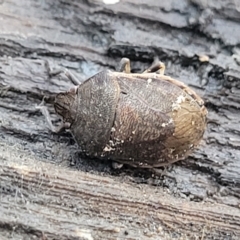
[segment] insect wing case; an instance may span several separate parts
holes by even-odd
[[[114,124],[111,134],[111,138],[109,155],[111,159],[135,166],[144,167],[155,167],[164,165],[185,158],[191,149],[198,144],[201,139],[205,129],[206,121],[206,109],[199,104],[194,97],[195,93],[185,85],[178,81],[165,76],[153,73],[147,74],[137,74],[111,73],[113,79],[117,79],[120,89],[119,101],[117,106]],[[183,90],[185,86],[188,91]]]

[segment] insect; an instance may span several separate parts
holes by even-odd
[[[120,65],[120,72],[115,72],[107,70],[98,73],[80,84],[76,78],[69,72],[65,72],[66,76],[74,83],[75,87],[66,92],[57,94],[55,99],[54,106],[56,113],[62,117],[62,125],[58,128],[53,126],[46,107],[42,106],[39,107],[46,117],[50,127],[54,132],[58,132],[63,129],[69,129],[75,140],[81,148],[81,151],[90,157],[113,160],[117,162],[143,168],[149,168],[163,166],[183,159],[187,157],[199,143],[205,131],[207,111],[201,98],[191,89],[183,83],[168,76],[164,75],[165,65],[159,61],[155,63],[149,68],[142,73],[130,73],[130,60],[126,58],[122,58]]]

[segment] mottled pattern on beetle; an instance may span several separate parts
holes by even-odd
[[[107,155],[112,159],[135,166],[148,167],[159,166],[179,160],[184,158],[194,146],[198,144],[203,134],[205,127],[205,114],[200,112],[200,107],[197,101],[193,97],[188,94],[192,90],[185,91],[187,85],[181,84],[179,86],[171,81],[165,80],[160,75],[150,74],[151,78],[146,78],[150,75],[141,75],[136,78],[134,74],[128,74],[126,79],[123,74],[118,74],[117,78],[121,91],[112,133],[110,142],[105,149],[108,152],[103,155]]]
[[[76,101],[77,101],[75,105],[77,106],[75,121],[73,123],[71,127],[71,131],[76,141],[84,152],[91,156],[96,156],[100,157],[103,150],[107,143],[109,142],[111,129],[113,124],[116,108],[117,103],[119,96],[119,87],[117,82],[113,79],[109,79],[108,75],[108,71],[104,71],[95,75],[91,78],[86,81],[78,87]]]
[[[75,119],[71,126],[72,133],[83,152],[92,157],[105,158],[114,160],[134,166],[147,167],[156,167],[168,164],[179,160],[185,158],[202,137],[206,123],[206,110],[202,104],[201,98],[196,95],[196,93],[184,84],[169,77],[153,73],[141,74],[132,74],[103,71],[93,76],[78,87],[76,97],[70,111],[75,114]]]

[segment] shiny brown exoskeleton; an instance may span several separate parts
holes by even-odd
[[[130,73],[130,63],[128,59],[124,58],[121,62],[121,72],[103,71],[91,77],[82,83],[78,85],[78,82],[70,73],[69,78],[78,86],[65,93],[61,93],[56,96],[54,106],[56,111],[63,119],[63,127],[69,129],[83,152],[92,157],[108,159],[138,167],[149,168],[162,166],[186,158],[191,151],[199,144],[205,130],[207,110],[204,106],[203,100],[191,89],[183,83],[163,74],[165,67],[163,63],[158,62],[141,74],[134,73]],[[57,131],[52,125],[46,110],[42,109],[47,118],[52,130]]]

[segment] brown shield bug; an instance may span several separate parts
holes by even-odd
[[[204,106],[203,100],[191,89],[183,83],[168,76],[164,76],[165,65],[159,61],[142,73],[130,73],[130,61],[126,58],[122,58],[119,72],[105,71],[100,72],[80,84],[76,78],[69,72],[64,72],[68,77],[76,86],[67,92],[57,94],[54,104],[55,110],[63,119],[62,125],[58,129],[52,125],[47,109],[43,106],[39,107],[45,115],[52,130],[56,132],[63,128],[68,128],[83,152],[89,157],[93,157],[112,160],[137,167],[147,168],[163,166],[185,158],[199,143],[205,131],[207,110]]]

